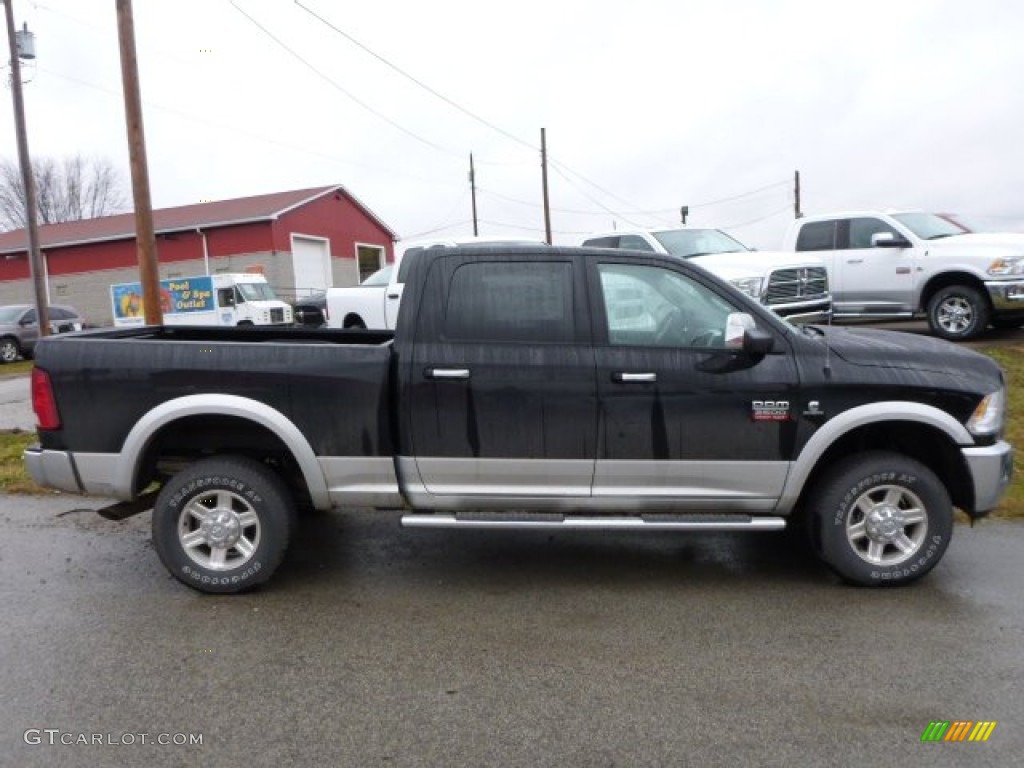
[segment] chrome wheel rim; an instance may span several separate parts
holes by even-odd
[[[917,495],[905,488],[894,485],[880,485],[864,493],[855,501],[847,518],[846,531],[848,542],[855,553],[863,560],[871,565],[886,566],[899,565],[912,558],[923,546],[928,530],[928,521],[924,504]]]
[[[18,353],[16,345],[13,342],[7,341],[0,344],[0,358],[5,362],[12,362],[16,360]]]
[[[185,505],[179,517],[178,526],[178,539],[183,550],[193,562],[204,568],[215,571],[225,571],[240,567],[252,558],[260,542],[261,527],[259,518],[252,506],[242,497],[229,491],[222,490],[195,497]]]
[[[962,333],[970,327],[974,319],[973,307],[966,299],[960,296],[950,296],[939,305],[936,319],[939,326],[948,333]]]

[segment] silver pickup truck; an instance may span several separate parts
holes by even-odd
[[[984,234],[971,232],[963,225],[939,215],[918,211],[892,212],[862,211],[809,216],[796,220],[789,229],[784,245],[786,249],[820,256],[826,264],[833,297],[834,318],[908,318],[926,315],[932,334],[955,341],[973,338],[991,324],[999,329],[1024,326],[1024,234]]]

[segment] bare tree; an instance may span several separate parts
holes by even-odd
[[[32,164],[37,191],[37,214],[40,225],[98,217],[127,210],[128,206],[121,177],[110,161],[102,158],[83,158],[80,154],[60,160],[43,157],[34,159]],[[25,227],[24,193],[20,169],[17,163],[5,158],[0,161],[0,229],[17,229]]]

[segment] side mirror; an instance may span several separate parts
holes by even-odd
[[[770,352],[774,345],[774,336],[757,328],[756,324],[752,316],[746,313],[731,313],[727,316],[725,335],[725,346],[730,349],[743,352],[752,356],[762,357]]]
[[[881,232],[871,235],[871,246],[877,248],[903,248],[910,247],[911,243],[903,237],[891,232]]]

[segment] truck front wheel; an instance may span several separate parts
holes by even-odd
[[[851,456],[830,469],[817,486],[809,501],[808,511],[812,543],[822,560],[845,581],[862,586],[879,586],[907,584],[928,573],[943,556],[952,534],[952,505],[945,487],[934,473],[918,461],[894,452],[874,451]]]
[[[933,334],[945,339],[955,341],[967,340],[976,336],[986,328],[991,312],[987,298],[978,289],[968,285],[953,285],[942,288],[936,292],[928,302],[927,311],[929,326]]]
[[[270,469],[256,461],[241,456],[200,460],[172,477],[161,490],[153,510],[152,531],[154,546],[162,562],[176,579],[200,591],[214,593],[231,593],[245,590],[267,581],[281,562],[289,541],[294,513],[293,500],[281,479]]]

